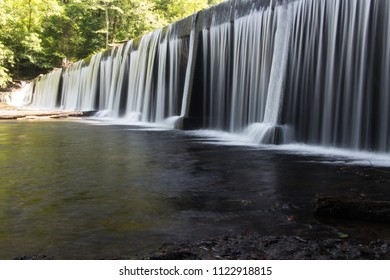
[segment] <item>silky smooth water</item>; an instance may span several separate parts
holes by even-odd
[[[347,233],[350,237],[363,240],[390,237],[390,232],[385,226],[363,223],[321,223],[312,217],[312,206],[315,195],[319,193],[365,196],[377,199],[390,199],[388,189],[390,180],[388,173],[379,173],[382,177],[370,173],[372,169],[333,164],[327,165],[318,163],[326,158],[311,155],[301,156],[254,146],[212,145],[217,140],[191,132],[143,128],[121,125],[108,125],[98,122],[65,121],[23,122],[6,121],[0,124],[0,258],[5,259],[34,254],[52,256],[57,259],[81,259],[112,258],[126,256],[137,258],[144,253],[157,248],[164,243],[185,240],[196,240],[220,235],[256,232],[264,235],[271,234],[297,235],[303,237],[338,237],[340,232]],[[330,157],[329,162],[338,160]],[[369,179],[363,174],[371,174]]]

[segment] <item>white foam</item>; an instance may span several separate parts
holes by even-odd
[[[257,147],[260,145],[255,144],[250,137],[243,135],[221,131],[211,130],[196,130],[192,131],[185,132],[188,134],[198,138],[202,143],[209,144],[213,144],[220,145],[222,144],[232,146],[250,146]]]
[[[193,130],[182,132],[194,137],[196,142],[212,145],[238,146],[255,148],[261,150],[275,151],[290,154],[301,155],[307,157],[317,157],[314,159],[307,159],[308,162],[312,161],[318,163],[342,165],[377,166],[390,167],[390,153],[377,153],[365,151],[359,151],[330,147],[325,147],[302,144],[296,144],[270,145],[258,144],[253,137],[253,136],[247,133],[231,133],[223,131],[211,130]],[[172,129],[172,125],[177,121],[179,117],[173,117],[168,119],[161,123],[133,122],[128,119],[93,118],[87,118],[88,122],[94,125],[117,125],[130,126],[125,130],[134,131],[166,131]]]
[[[365,151],[358,151],[338,148],[330,147],[313,146],[304,144],[287,144],[278,146],[274,145],[268,148],[271,149],[302,155],[309,156],[320,156],[331,160],[324,160],[319,161],[324,163],[358,165],[379,166],[390,167],[390,153],[377,153]]]
[[[216,145],[241,146],[256,147],[263,150],[272,150],[285,153],[306,156],[311,156],[320,157],[312,161],[327,164],[343,164],[354,165],[390,167],[390,154],[386,153],[376,153],[364,151],[357,151],[331,147],[314,146],[303,144],[266,145],[253,143],[254,139],[250,135],[240,134],[235,134],[226,132],[209,130],[200,130],[196,131],[191,131],[187,133],[198,138],[202,143]]]
[[[105,113],[101,114],[96,114],[95,116],[85,119],[92,124],[97,125],[110,125],[125,126],[129,126],[134,127],[126,130],[130,130],[137,131],[135,130],[152,131],[165,131],[173,129],[176,122],[180,117],[176,116],[167,118],[161,122],[152,123],[146,122],[141,121],[133,115],[133,118],[125,117],[127,118],[115,118],[109,117],[110,114]]]

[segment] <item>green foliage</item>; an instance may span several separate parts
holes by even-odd
[[[13,53],[10,49],[5,46],[0,42],[0,88],[6,87],[8,83],[12,81],[12,79],[9,75],[7,65],[8,67],[13,65]]]
[[[45,17],[55,14],[60,14],[61,10],[56,0],[1,0],[0,5],[1,16],[3,23],[0,28],[0,42],[8,49],[12,51],[13,57],[13,63],[5,66],[14,77],[18,78],[20,74],[24,76],[29,72],[38,68],[42,68],[41,57],[45,56],[44,51],[41,45],[42,23]]]
[[[170,22],[172,22],[181,19],[209,6],[208,0],[156,0],[156,8],[161,11],[164,17]]]
[[[64,58],[70,61],[75,61],[107,48],[111,44],[126,41],[140,36],[145,33],[187,16],[199,10],[222,1],[220,0],[86,0],[0,0],[0,84],[3,85],[11,80],[11,77],[18,78],[32,77],[42,72],[48,71],[54,67],[60,67]]]
[[[224,0],[155,0],[155,7],[156,11],[162,15],[168,22],[173,22],[188,16],[198,11],[219,3]]]

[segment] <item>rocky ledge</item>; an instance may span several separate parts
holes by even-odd
[[[8,107],[0,108],[0,120],[30,120],[53,119],[57,119],[73,117],[80,117],[91,116],[96,112],[88,111],[43,111],[23,109],[17,109]]]

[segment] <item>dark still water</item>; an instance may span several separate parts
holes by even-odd
[[[371,175],[369,167],[355,167],[325,164],[317,162],[324,159],[247,146],[212,145],[204,143],[204,139],[183,131],[146,130],[130,126],[108,125],[96,125],[92,123],[60,121],[38,122],[6,122],[0,122],[0,259],[9,259],[19,256],[35,254],[53,256],[57,259],[80,259],[113,258],[123,256],[137,257],[166,243],[177,241],[200,239],[226,234],[257,232],[261,234],[296,235],[303,237],[338,237],[342,232],[355,239],[390,238],[390,231],[385,226],[370,224],[337,223],[333,222],[321,223],[312,217],[313,201],[317,193],[363,196],[386,199],[390,197],[388,173]]]

